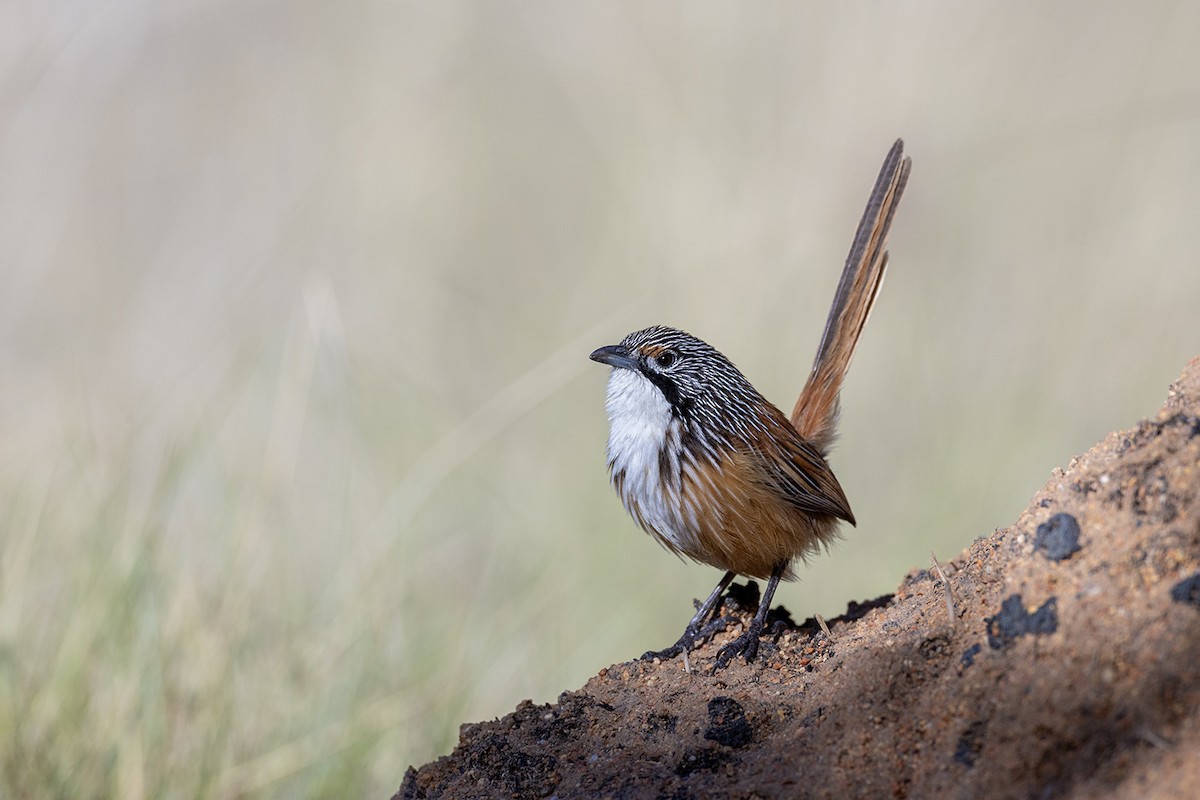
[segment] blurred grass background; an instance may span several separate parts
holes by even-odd
[[[546,702],[606,666],[672,640],[718,573],[665,555],[626,518],[604,475],[603,370],[586,353],[651,322],[682,326],[718,345],[771,399],[788,408],[803,381],[854,226],[887,146],[903,135],[915,167],[892,237],[892,269],[844,394],[843,435],[832,460],[861,523],[778,597],[799,619],[891,591],[903,573],[1012,521],[1051,471],[1107,433],[1154,412],[1185,360],[1200,353],[1200,54],[1200,6],[1175,0],[1137,4],[877,3],[798,4],[318,3],[118,0],[101,4],[18,0],[0,6],[0,789],[4,797],[386,797],[407,767],[450,750],[461,722],[503,715],[525,696]]]

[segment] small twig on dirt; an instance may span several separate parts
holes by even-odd
[[[820,628],[831,641],[833,640],[832,634],[824,618],[819,614],[814,614],[815,618]]]
[[[689,659],[688,651],[685,646],[682,654],[683,658],[683,662],[685,669],[685,673],[691,674],[690,660]]]
[[[1175,745],[1172,741],[1149,729],[1142,727],[1135,732],[1137,736],[1149,744],[1160,749],[1168,750],[1173,749]]]
[[[945,596],[946,605],[949,621],[952,627],[956,624],[957,616],[956,616],[952,589],[949,581],[935,554],[931,550],[931,558],[933,567],[943,585]]]

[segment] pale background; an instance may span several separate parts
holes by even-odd
[[[0,796],[301,797],[387,796],[409,766],[450,750],[460,723],[503,715],[524,697],[545,703],[610,663],[671,642],[718,571],[676,561],[633,526],[606,485],[602,369],[586,353],[648,323],[680,325],[722,348],[768,397],[789,408],[807,370],[853,229],[887,146],[903,135],[915,166],[891,239],[892,268],[844,393],[843,435],[832,459],[860,525],[777,596],[799,619],[892,591],[904,573],[1011,522],[1053,469],[1106,434],[1153,413],[1187,359],[1200,353],[1200,4],[1184,2],[677,4],[290,2],[7,2],[0,6],[0,723]]]

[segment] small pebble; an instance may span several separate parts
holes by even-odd
[[[982,651],[982,645],[976,643],[966,650],[962,655],[960,660],[963,667],[973,666],[975,657]]]

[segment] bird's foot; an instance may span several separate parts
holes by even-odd
[[[764,627],[763,622],[756,616],[749,624],[745,632],[732,641],[721,647],[718,651],[715,663],[712,669],[712,674],[726,667],[736,657],[741,655],[747,663],[752,662],[757,655],[761,637]]]
[[[687,652],[708,641],[713,635],[726,629],[729,619],[724,617],[718,617],[702,627],[694,628],[690,625],[675,644],[663,650],[657,651],[648,651],[641,656],[639,660],[668,660]]]

